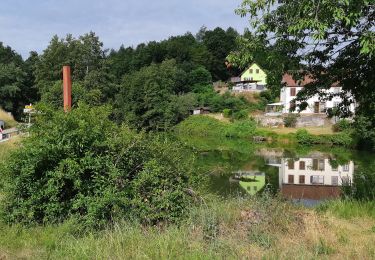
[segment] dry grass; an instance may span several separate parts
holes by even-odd
[[[19,142],[20,138],[19,136],[15,137],[14,137],[8,141],[0,143],[0,164],[2,160],[4,160],[11,150],[15,148],[16,147],[18,142]]]
[[[0,224],[0,254],[7,259],[19,258],[32,259],[187,259],[344,259],[375,259],[375,235],[374,231],[375,219],[368,217],[344,219],[338,217],[329,212],[318,213],[311,209],[296,208],[287,203],[276,200],[262,200],[258,201],[234,199],[225,201],[217,201],[209,203],[208,207],[196,208],[190,212],[190,218],[179,226],[173,225],[165,227],[143,227],[137,224],[124,222],[101,232],[86,233],[78,236],[72,232],[74,225],[65,224],[53,227],[37,227],[33,228],[9,227]]]
[[[6,112],[0,108],[0,120],[6,121],[5,122],[5,126],[6,128],[10,128],[16,126],[17,123],[13,117]]]

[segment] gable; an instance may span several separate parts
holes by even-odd
[[[258,81],[258,84],[267,84],[267,76],[260,66],[255,63],[253,63],[250,67],[241,74],[241,79],[242,81],[249,80],[253,80]]]
[[[260,66],[255,63],[253,63],[248,69],[243,72],[242,71],[241,77],[245,75],[246,73],[246,75],[251,74],[256,74],[257,70],[259,70],[259,74],[265,74],[265,73],[261,68]]]

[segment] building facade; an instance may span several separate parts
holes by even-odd
[[[244,92],[248,91],[249,92],[253,91],[254,92],[258,92],[266,90],[267,82],[267,76],[265,72],[260,67],[260,66],[255,63],[253,63],[250,67],[241,74],[240,77],[234,78],[236,80],[232,80],[232,82],[236,85],[232,88],[233,92]]]
[[[326,114],[328,109],[332,109],[337,106],[342,102],[342,98],[340,96],[342,89],[339,85],[333,86],[329,89],[325,91],[328,94],[332,94],[332,100],[322,100],[317,94],[306,100],[307,104],[307,108],[301,111],[296,106],[299,104],[294,101],[297,95],[305,86],[313,81],[312,79],[307,76],[302,80],[297,82],[294,80],[290,74],[284,74],[281,82],[284,86],[280,92],[280,102],[277,103],[269,104],[267,108],[267,112],[278,112],[283,114],[293,112],[291,113],[310,114]],[[356,104],[352,103],[349,108],[352,113],[356,112],[355,111],[355,105]],[[293,111],[290,111],[293,107],[297,108]]]

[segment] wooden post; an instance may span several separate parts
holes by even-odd
[[[67,112],[71,110],[72,102],[72,96],[71,98],[72,92],[71,73],[70,66],[63,66],[63,91],[64,107],[64,111]]]

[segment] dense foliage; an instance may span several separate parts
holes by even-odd
[[[24,105],[36,100],[37,96],[36,89],[34,88],[34,84],[32,72],[35,61],[33,59],[33,53],[29,59],[24,62],[21,56],[9,47],[5,47],[1,41],[0,43],[0,108],[10,112],[18,118],[22,115],[22,109]]]
[[[307,130],[303,129],[299,129],[296,133],[296,139],[298,143],[305,145],[314,145],[318,144],[329,145],[336,145],[340,146],[349,147],[353,146],[353,139],[350,132],[346,131],[342,132],[332,135],[321,135],[317,136],[315,135],[311,135]]]
[[[273,50],[266,58],[278,62],[278,57],[285,55],[283,71],[290,70],[293,64],[304,64],[295,67],[294,76],[298,79],[307,74],[315,80],[297,94],[297,103],[302,108],[306,107],[306,99],[316,94],[320,95],[323,100],[330,100],[337,94],[344,100],[339,106],[339,116],[350,116],[348,106],[355,101],[358,105],[356,113],[358,117],[356,121],[357,137],[370,146],[375,147],[375,141],[373,132],[375,128],[374,84],[375,80],[373,73],[375,69],[375,36],[374,32],[375,20],[375,6],[372,1],[365,0],[315,1],[306,0],[300,1],[277,1],[273,0],[261,1],[243,0],[241,6],[236,12],[242,16],[249,16],[255,40],[250,42],[242,38],[242,53],[237,53],[234,60],[239,62],[253,56],[264,48]],[[342,88],[342,93],[328,94],[325,90],[338,83]],[[365,120],[366,124],[362,124]]]
[[[146,223],[154,223],[162,221],[175,221],[183,215],[190,199],[186,191],[189,186],[191,158],[180,145],[165,138],[134,132],[125,127],[119,127],[109,120],[110,109],[106,107],[90,108],[86,105],[81,105],[69,113],[57,112],[42,108],[43,113],[32,127],[30,136],[22,141],[22,148],[14,151],[3,167],[0,178],[5,179],[5,191],[2,210],[8,222],[39,223],[55,223],[70,218],[75,218],[89,226],[101,225],[115,219],[135,217]]]
[[[223,122],[211,117],[207,116],[192,116],[182,122],[174,128],[174,131],[180,135],[185,136],[216,138],[219,140],[222,138],[249,138],[255,135],[256,129],[256,123],[254,120],[250,119],[235,121],[232,123],[227,123]]]

